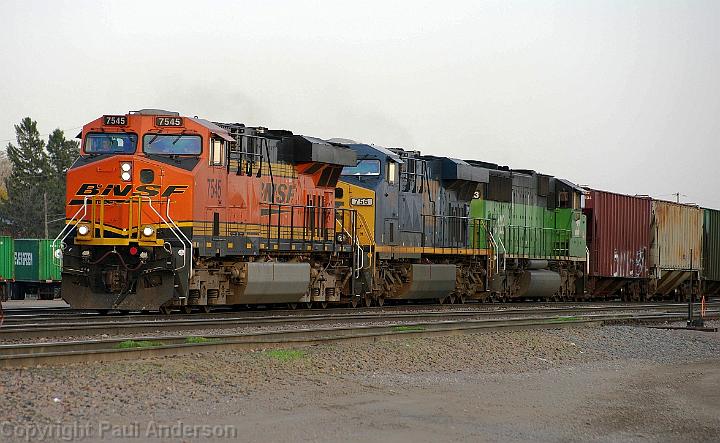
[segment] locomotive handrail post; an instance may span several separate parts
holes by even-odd
[[[171,201],[169,196],[166,203],[166,215],[174,227],[185,240],[188,244],[190,254],[189,263],[189,277],[192,277],[193,269],[193,248],[191,240],[183,233],[181,228],[175,222],[170,215],[170,205]],[[178,238],[183,245],[183,249],[185,249],[185,245],[179,237]],[[151,202],[150,206],[153,211],[157,212],[152,206],[152,202]],[[177,236],[177,235],[171,228],[171,232],[172,232]],[[187,254],[184,254],[184,260]],[[184,261],[184,267],[186,262]],[[160,216],[161,220],[163,218]]]
[[[87,214],[88,195],[83,198],[83,205],[76,212],[71,218],[69,222],[67,222],[63,228],[53,241],[52,243],[53,255],[53,259],[54,263],[61,262],[55,251],[58,240],[60,241],[60,248],[63,245],[65,240],[75,227],[77,223],[73,223],[77,217],[79,221],[84,220]],[[78,216],[82,210],[84,214],[78,218]]]
[[[192,243],[174,221],[170,215],[170,198],[168,197],[166,205],[166,215],[170,221],[166,220],[155,208],[152,204],[151,196],[139,196],[139,202],[144,198],[148,199],[149,206],[154,213],[160,218],[180,242],[183,246],[184,253],[183,254],[183,266],[174,270],[177,270],[183,268],[189,263],[189,275],[191,278],[193,269],[192,262]],[[188,243],[190,254],[190,259],[187,258],[187,252],[188,248],[186,248],[183,239],[184,238]]]
[[[281,206],[282,205],[278,204],[277,213],[277,240],[278,248],[279,248],[281,237]]]
[[[290,235],[290,240],[291,244],[294,243],[294,216],[295,208],[291,208],[290,215],[290,224],[291,228]]]
[[[356,214],[351,212],[350,216],[353,230],[353,235],[351,239],[351,252],[356,245],[359,249],[360,247],[359,242],[356,244],[355,239],[357,233],[356,218]],[[359,275],[359,269],[356,275],[353,269],[353,274],[356,276],[350,280],[350,292],[351,297],[355,297],[355,281]],[[341,210],[341,217],[342,221],[341,224],[341,228],[344,232],[345,228],[345,211]],[[355,268],[357,263],[351,263],[351,268]]]
[[[491,240],[496,246],[496,250],[498,249],[497,246],[502,246],[503,252],[503,271],[507,270],[506,269],[506,260],[507,250],[501,238],[498,237],[497,240],[495,237],[492,233],[492,229],[487,229],[487,231]],[[499,257],[496,253],[496,265],[499,270]]]
[[[269,243],[271,236],[271,226],[272,220],[271,222],[272,214],[272,207],[273,209],[272,203],[268,203],[268,218],[266,234],[267,235],[266,240]]]

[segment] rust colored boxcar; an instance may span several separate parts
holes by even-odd
[[[703,293],[716,295],[720,294],[720,210],[706,209],[704,211],[703,236],[703,244],[702,279],[704,284]]]
[[[652,227],[650,231],[650,262],[651,274],[656,280],[657,287],[654,292],[661,295],[668,295],[677,289],[687,294],[691,278],[698,282],[700,275],[702,248],[703,210],[696,206],[687,205],[660,200],[653,200],[652,216]]]
[[[651,198],[643,196],[630,196],[592,189],[588,189],[585,201],[584,212],[587,217],[587,238],[590,262],[588,280],[588,293],[597,296],[611,296],[622,292],[639,296],[642,285],[642,280],[648,278],[648,256],[650,248]]]
[[[654,292],[660,295],[668,295],[677,289],[688,292],[691,277],[698,282],[701,265],[702,248],[703,211],[700,207],[658,200],[653,200],[652,210],[651,245],[650,263],[652,276],[656,281],[657,286]]]

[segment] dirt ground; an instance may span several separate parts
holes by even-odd
[[[0,441],[60,441],[69,436],[85,441],[326,441],[718,441],[720,430],[720,334],[618,326],[612,327],[483,333],[460,336],[400,339],[366,344],[323,345],[297,350],[262,350],[205,354],[130,362],[9,370],[0,374]]]
[[[320,393],[301,391],[277,406],[278,399],[255,398],[253,407],[243,410],[241,421],[227,415],[219,421],[236,423],[241,434],[250,440],[281,441],[429,441],[637,441],[717,441],[720,434],[720,360],[691,365],[619,365],[614,368],[586,370],[583,365],[516,375],[476,376],[466,374],[436,378],[424,388],[379,384],[371,385],[352,383],[340,388],[334,386]]]

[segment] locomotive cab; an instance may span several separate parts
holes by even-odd
[[[63,258],[63,298],[74,307],[93,309],[143,310],[156,308],[174,297],[181,297],[187,293],[187,282],[192,270],[192,227],[195,209],[193,203],[196,183],[211,182],[215,168],[197,168],[201,165],[212,165],[224,161],[226,148],[235,141],[221,128],[209,122],[161,110],[144,110],[122,115],[106,115],[84,126],[80,136],[82,140],[81,154],[67,173],[66,226],[55,241],[56,255]]]

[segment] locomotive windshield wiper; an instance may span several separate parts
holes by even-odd
[[[158,133],[153,135],[153,136],[148,143],[148,145],[151,145],[159,136],[162,131],[161,129]]]
[[[174,140],[172,143],[173,146],[179,141],[181,137],[185,134],[185,130],[183,130]]]

